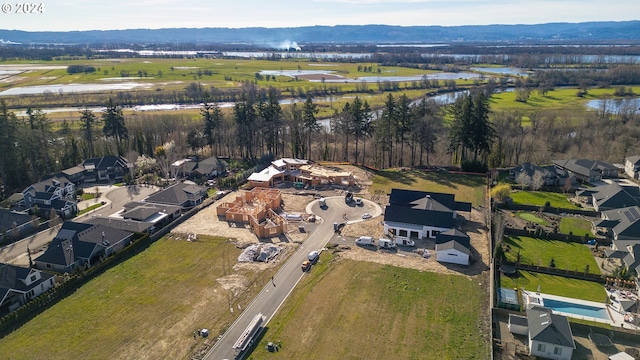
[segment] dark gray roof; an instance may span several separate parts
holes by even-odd
[[[385,208],[384,221],[387,222],[393,222],[413,224],[438,227],[443,228],[452,228],[454,220],[452,211],[445,212],[439,211],[415,209],[402,206],[396,206],[390,205]]]
[[[526,310],[529,330],[529,335],[532,340],[574,348],[575,344],[567,317],[552,313],[551,309],[539,306],[534,306]]]
[[[49,194],[53,193],[56,189],[61,188],[61,189],[72,183],[66,176],[53,176],[33,184],[26,188],[22,193],[30,193],[35,196],[38,193],[44,193]],[[45,195],[45,197],[49,197],[51,195]]]
[[[53,275],[39,271],[39,270],[17,266],[9,264],[0,263],[0,302],[8,292],[13,290],[24,293],[38,286],[42,283],[48,281]],[[23,280],[27,279],[33,272],[40,272],[41,275],[41,279],[27,286]]]
[[[526,317],[524,316],[517,315],[513,314],[509,314],[509,323],[516,325],[524,326],[527,327],[528,325],[528,321]]]
[[[139,202],[133,201],[135,202],[130,202],[124,205],[125,212],[131,211],[139,207],[151,208],[156,209],[157,212],[161,211],[168,214],[173,215],[181,211],[182,207],[175,205],[161,204],[157,204],[145,202]]]
[[[193,198],[189,197],[189,194],[195,194],[199,192],[206,193],[206,188],[201,186],[183,183],[179,183],[172,186],[151,195],[146,200],[147,202],[183,206],[188,200],[196,200]]]
[[[158,213],[159,211],[156,207],[150,207],[140,206],[121,214],[123,218],[127,219],[131,219],[139,221],[143,221],[153,215]]]
[[[224,162],[215,157],[211,157],[198,162],[196,167],[194,171],[199,174],[206,175],[210,174],[215,170],[224,168],[225,164]]]
[[[455,240],[450,240],[450,241],[440,244],[437,245],[436,251],[440,251],[445,250],[454,249],[465,254],[470,256],[471,254],[470,249],[461,244]]]
[[[611,164],[602,161],[585,159],[571,159],[567,160],[553,160],[554,165],[558,166],[574,173],[580,175],[587,177],[602,175],[603,172],[608,171],[617,171],[617,168]]]
[[[49,245],[46,251],[34,260],[38,262],[61,265],[67,267],[78,259],[84,258],[88,258],[102,248],[106,248],[114,245],[128,238],[133,234],[132,232],[108,227],[100,224],[82,223],[65,221],[56,236]]]
[[[442,244],[448,242],[452,240],[456,241],[467,248],[471,247],[470,246],[470,238],[464,233],[456,229],[451,229],[440,233],[436,235],[436,244]]]
[[[597,204],[600,211],[615,209],[640,205],[640,187],[636,186],[622,186],[616,183],[604,185],[593,188],[590,191]]]
[[[14,212],[9,210],[4,209],[0,209],[0,232],[4,230],[8,230],[12,228],[15,222],[15,226],[20,226],[29,222],[32,221],[32,216],[28,214]]]
[[[130,167],[130,164],[127,159],[121,156],[112,155],[108,155],[103,157],[97,158],[86,159],[81,165],[85,168],[88,166],[95,167],[95,169],[106,169],[111,167],[115,167],[117,165],[126,168]]]
[[[624,263],[628,269],[633,270],[640,274],[640,242],[637,243],[631,246],[631,249],[623,259]]]
[[[115,218],[93,217],[86,221],[89,223],[126,231],[130,231],[136,233],[146,233],[155,224],[147,222],[130,220]]]

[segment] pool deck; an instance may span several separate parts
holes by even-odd
[[[621,327],[631,329],[640,330],[640,327],[632,325],[624,320],[624,315],[618,312],[608,305],[604,303],[590,301],[553,295],[528,291],[524,291],[523,295],[526,305],[530,304],[534,304],[540,305],[540,298],[543,298],[588,306],[601,308],[606,310],[609,316],[608,320],[588,316],[584,316],[553,310],[553,312],[562,315],[573,318],[580,319],[608,324],[615,327]],[[607,291],[608,296],[612,294]]]

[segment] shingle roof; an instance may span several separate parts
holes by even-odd
[[[571,328],[566,317],[553,313],[551,309],[538,306],[534,306],[526,310],[530,339],[546,343],[553,344],[575,348],[575,343],[572,334]]]
[[[196,194],[200,192],[204,193],[206,189],[205,187],[183,183],[179,183],[174,185],[149,196],[146,200],[148,202],[183,206],[187,201],[195,199],[189,197],[188,194]]]
[[[436,249],[436,251],[442,251],[452,249],[454,249],[460,252],[470,256],[471,254],[470,249],[466,247],[457,241],[455,240],[451,240],[445,243],[437,244]]]
[[[456,229],[451,229],[440,233],[436,235],[436,244],[441,244],[446,243],[453,240],[458,242],[467,248],[471,247],[470,246],[470,238],[464,233]]]
[[[566,169],[572,172],[586,177],[590,177],[600,175],[605,171],[617,171],[617,168],[611,164],[601,161],[597,161],[586,159],[570,159],[568,160],[554,160],[553,163],[558,166],[562,168]]]
[[[638,155],[634,155],[636,156],[630,156],[625,159],[634,165],[639,165],[640,163],[640,156]]]
[[[13,290],[21,292],[26,292],[36,287],[42,283],[49,280],[53,275],[29,268],[26,268],[9,264],[0,263],[0,301],[3,299],[5,294],[10,291]],[[41,279],[28,285],[22,281],[28,278],[32,272],[39,272],[41,275]]]
[[[452,228],[454,219],[452,211],[445,212],[439,211],[415,209],[406,207],[389,205],[385,208],[384,222],[393,222],[415,224],[426,226],[431,226],[443,228]]]
[[[26,214],[22,213],[18,213],[8,210],[4,209],[0,209],[0,231],[5,230],[11,229],[15,223],[16,226],[20,226],[29,222],[32,221],[31,215]]]
[[[636,186],[622,186],[617,183],[599,186],[591,189],[592,195],[590,195],[594,198],[599,210],[603,211],[604,210],[616,209],[640,205],[640,187]]]

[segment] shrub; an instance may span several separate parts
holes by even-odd
[[[463,160],[461,164],[461,166],[462,170],[466,172],[481,173],[486,173],[488,170],[488,165],[478,160]]]
[[[549,265],[550,268],[555,268],[556,266],[554,258],[551,258]]]
[[[544,205],[544,207],[550,207],[551,204],[549,200],[547,200]]]

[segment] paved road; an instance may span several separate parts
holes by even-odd
[[[205,360],[240,359],[244,354],[238,354],[233,348],[234,344],[254,317],[261,312],[269,321],[300,280],[306,274],[301,269],[300,265],[307,257],[310,251],[322,249],[334,234],[333,227],[333,222],[344,222],[343,215],[349,220],[360,220],[363,213],[368,212],[375,215],[380,213],[378,206],[367,201],[364,206],[360,207],[345,205],[343,197],[334,197],[326,199],[327,208],[321,210],[316,200],[307,208],[324,220],[309,237],[281,268],[274,278],[273,284],[269,282],[223,335],[206,355]]]
[[[105,205],[91,212],[72,220],[82,222],[94,216],[102,216],[106,217],[122,209],[125,204],[133,200],[142,200],[159,189],[155,187],[135,186],[122,187],[110,186],[99,186],[99,191],[103,194],[100,198],[96,200],[83,201],[78,204],[80,210],[92,205],[101,201],[105,201]],[[20,266],[28,266],[27,246],[31,250],[33,259],[38,256],[46,244],[50,243],[57,233],[58,229],[50,228],[22,240],[0,248],[0,263],[8,263]],[[94,191],[95,187],[86,187],[85,191],[90,192]]]

